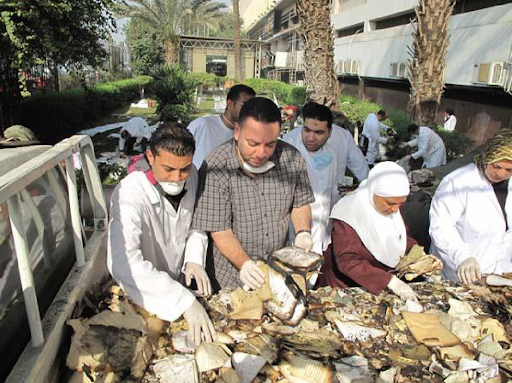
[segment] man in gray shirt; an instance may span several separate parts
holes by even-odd
[[[214,149],[206,158],[200,171],[199,196],[193,220],[193,229],[208,231],[213,241],[213,256],[206,262],[213,289],[244,286],[254,289],[264,284],[264,274],[256,265],[255,258],[266,259],[272,252],[286,245],[290,220],[296,233],[295,245],[308,250],[312,247],[310,205],[314,200],[308,177],[305,161],[299,151],[292,146],[278,139],[280,133],[281,117],[277,106],[269,99],[257,97],[246,102],[240,112],[239,121],[235,124],[234,139]]]

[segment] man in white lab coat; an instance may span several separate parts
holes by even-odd
[[[143,152],[145,151],[147,143],[148,143],[151,137],[151,131],[148,124],[144,118],[140,117],[134,117],[127,121],[123,126],[120,131],[119,145],[119,149],[121,156],[132,154],[133,146],[141,144]]]
[[[183,315],[189,326],[189,337],[198,345],[202,340],[211,341],[216,338],[215,330],[205,310],[188,287],[193,279],[197,282],[198,295],[210,295],[211,285],[204,268],[207,243],[206,233],[191,229],[197,189],[198,173],[192,162],[194,150],[194,139],[187,130],[169,125],[160,128],[154,133],[145,158],[137,163],[139,171],[133,171],[119,183],[112,197],[109,228],[107,265],[112,276],[136,304],[166,321],[174,321]],[[179,282],[184,277],[186,286]]]
[[[360,181],[368,178],[369,168],[364,156],[355,143],[354,139],[348,131],[336,125],[332,125],[332,114],[329,108],[311,101],[303,107],[302,112],[304,126],[294,129],[284,136],[283,140],[291,144],[300,151],[306,162],[308,174],[315,199],[311,205],[312,217],[312,228],[313,246],[312,251],[322,254],[329,244],[331,238],[330,233],[329,216],[332,208],[339,199],[338,185],[343,183],[347,166]],[[293,240],[293,230],[290,230],[290,240]]]
[[[381,122],[387,118],[387,114],[384,110],[380,110],[376,113],[370,113],[367,117],[364,124],[360,144],[366,140],[368,141],[365,156],[369,165],[374,165],[376,161],[378,161],[380,157],[380,145],[387,143],[388,139],[389,138],[381,136],[381,131],[386,131],[390,128]]]
[[[199,169],[207,155],[216,147],[232,139],[234,135],[234,125],[237,121],[242,107],[244,103],[255,96],[255,92],[252,88],[242,84],[239,84],[232,87],[228,93],[226,103],[226,107],[224,113],[219,116],[206,116],[200,117],[194,120],[189,124],[188,129],[193,135],[196,143],[196,149],[193,162],[197,169]]]
[[[431,168],[441,166],[446,164],[446,151],[444,143],[440,136],[432,130],[426,126],[419,126],[415,124],[411,124],[408,128],[409,133],[412,135],[416,135],[419,137],[399,146],[404,147],[408,146],[412,147],[417,146],[418,150],[409,156],[416,159],[423,157],[423,163],[422,167],[427,168]]]
[[[443,277],[452,280],[458,280],[464,283],[475,283],[485,274],[499,274],[512,272],[512,204],[510,200],[512,184],[509,180],[512,175],[512,131],[504,129],[487,142],[482,151],[475,159],[475,163],[467,165],[454,171],[445,177],[437,189],[430,208],[430,235],[432,239],[431,252],[443,260]]]

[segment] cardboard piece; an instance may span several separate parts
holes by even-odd
[[[444,347],[457,345],[461,343],[461,341],[442,325],[437,314],[402,312],[402,315],[413,337],[417,342],[425,344],[427,346],[433,347],[438,346]]]

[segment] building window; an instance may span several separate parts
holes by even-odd
[[[384,29],[402,25],[410,24],[412,20],[416,18],[416,15],[414,9],[404,14],[396,15],[387,18],[374,21],[375,25],[375,30]]]
[[[227,74],[227,57],[225,56],[210,56],[208,55],[206,59],[206,72],[209,73],[213,73],[218,76],[226,76]]]
[[[484,0],[486,1],[478,0],[457,0],[454,9],[453,14],[465,13],[490,7],[500,5],[512,3],[512,0]]]
[[[336,33],[336,37],[339,38],[350,36],[363,31],[364,25],[365,24],[361,23],[347,28],[337,30]]]

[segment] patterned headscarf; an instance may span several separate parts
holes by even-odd
[[[474,161],[483,175],[485,173],[485,169],[487,165],[495,163],[499,161],[506,160],[512,161],[512,130],[508,129],[503,129],[496,134],[495,136],[488,140],[483,149],[475,158]]]

